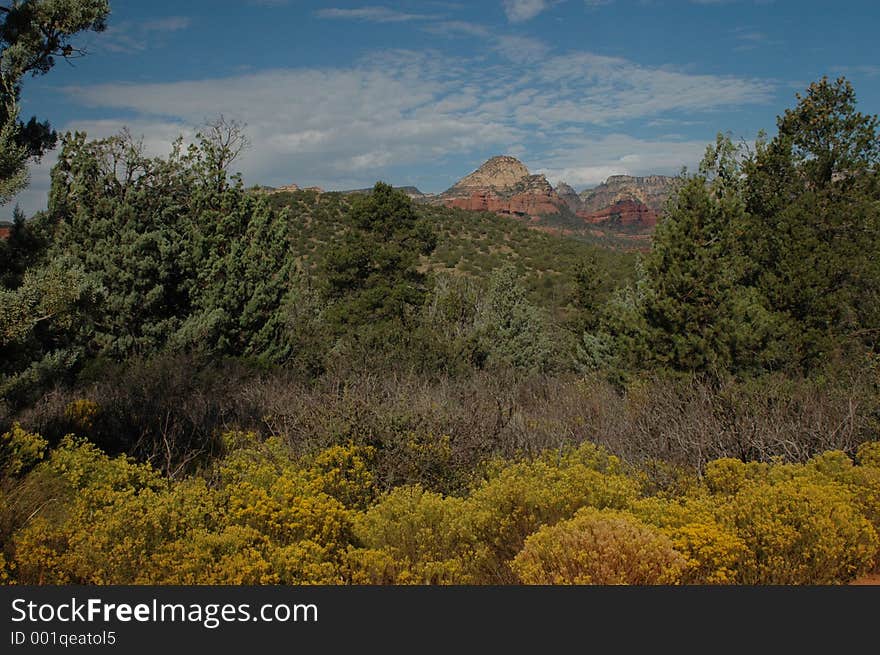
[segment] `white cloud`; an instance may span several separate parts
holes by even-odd
[[[184,30],[190,26],[192,19],[182,16],[172,16],[155,20],[138,23],[128,21],[109,26],[106,30],[95,37],[97,45],[111,52],[130,54],[144,51],[162,44],[164,35]]]
[[[652,174],[677,175],[683,165],[693,169],[703,156],[707,143],[702,141],[656,140],[639,139],[623,134],[614,134],[599,138],[570,139],[565,145],[550,152],[536,164],[536,170],[546,175],[553,184],[564,181],[578,189],[598,185],[612,175],[629,175],[640,176]]]
[[[174,16],[146,22],[142,26],[146,32],[171,32],[183,30],[189,27],[191,23],[191,18],[180,16]]]
[[[622,58],[597,55],[590,53],[575,53],[546,60],[540,65],[540,77],[548,82],[562,85],[556,94],[539,96],[531,103],[521,106],[517,110],[520,122],[534,124],[571,122],[603,125],[641,117],[656,116],[666,112],[693,112],[767,101],[772,96],[773,88],[770,83],[749,78],[695,74],[661,68],[643,66]]]
[[[479,24],[466,21],[456,20],[444,20],[446,21],[435,22],[425,26],[421,29],[428,32],[445,36],[456,37],[466,36],[467,37],[486,37],[490,35],[490,30]]]
[[[391,23],[428,20],[435,18],[435,15],[407,13],[380,6],[368,6],[354,9],[329,8],[319,10],[315,13],[319,18],[330,19],[356,20],[368,22],[385,23]]]
[[[493,49],[506,58],[516,63],[520,63],[538,60],[546,56],[549,50],[548,46],[543,42],[538,39],[530,37],[515,35],[502,35],[495,38],[492,45]]]
[[[523,22],[532,19],[550,6],[550,2],[546,0],[503,0],[503,6],[508,19],[512,22]]]
[[[843,66],[837,66],[832,69],[834,74],[856,76],[863,76],[871,78],[880,76],[880,65],[867,64],[869,65]]]

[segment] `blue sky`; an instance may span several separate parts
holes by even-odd
[[[776,115],[795,103],[794,94],[822,75],[847,75],[855,85],[863,113],[880,112],[879,2],[870,0],[482,0],[475,2],[407,1],[199,0],[190,2],[113,0],[108,32],[80,38],[90,54],[72,67],[62,62],[46,76],[25,82],[23,114],[49,119],[58,130],[82,130],[101,138],[128,126],[154,155],[165,153],[176,135],[191,136],[199,125],[221,113],[246,123],[251,146],[238,165],[248,184],[321,186],[327,189],[364,188],[378,179],[440,192],[494,154],[513,154],[555,183],[563,179],[579,189],[597,184],[612,174],[676,174],[683,165],[693,167],[718,130],[749,140],[762,128],[773,131]],[[33,168],[31,187],[17,199],[28,213],[45,206],[52,155]]]

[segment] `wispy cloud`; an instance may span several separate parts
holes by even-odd
[[[765,32],[749,27],[740,27],[730,31],[730,33],[739,44],[734,49],[738,51],[745,51],[757,49],[763,46],[775,46],[782,45],[783,41],[770,35]]]
[[[491,31],[483,25],[471,22],[458,20],[444,20],[426,25],[422,29],[430,33],[452,37],[485,37],[490,36]]]
[[[880,76],[880,65],[868,64],[870,65],[842,66],[835,66],[832,70],[833,74],[844,75],[863,76],[871,78]]]
[[[187,29],[191,24],[191,19],[183,16],[172,16],[140,23],[130,22],[122,22],[108,27],[106,31],[97,36],[98,47],[102,47],[111,52],[131,54],[144,51],[160,45],[163,41],[163,36]]]
[[[116,110],[137,116],[135,131],[142,129],[151,145],[171,140],[171,134],[221,112],[247,122],[253,146],[240,164],[248,181],[276,185],[292,181],[334,188],[365,186],[382,177],[405,184],[407,172],[417,165],[438,165],[447,157],[489,152],[524,152],[528,164],[573,184],[591,184],[610,173],[677,172],[681,165],[697,162],[705,144],[666,137],[653,141],[625,136],[626,127],[635,120],[642,126],[654,120],[690,119],[701,112],[767,101],[772,87],[759,80],[678,72],[585,52],[551,56],[547,46],[536,40],[507,42],[512,50],[534,49],[541,57],[524,57],[516,67],[488,62],[484,57],[456,58],[433,52],[388,51],[376,53],[347,68],[325,69],[297,68],[243,74],[231,77],[160,84],[108,84],[67,88],[71,101],[107,112]],[[613,137],[597,138],[589,134],[611,129]],[[455,180],[435,179],[436,191]],[[84,125],[104,132],[112,123]]]
[[[546,175],[553,184],[563,181],[577,188],[596,186],[612,175],[643,175],[660,173],[676,174],[684,164],[692,165],[700,159],[707,147],[704,141],[662,139],[658,140],[639,139],[623,134],[613,134],[599,138],[567,138],[565,144],[551,151],[535,163],[537,171]]]
[[[545,57],[550,48],[542,41],[536,38],[516,35],[502,35],[495,38],[492,43],[492,48],[507,59],[516,63],[521,63],[535,61]]]
[[[352,9],[332,8],[318,10],[315,15],[324,19],[353,20],[380,23],[395,23],[436,19],[437,15],[408,13],[380,6],[366,6]]]
[[[503,7],[509,21],[516,23],[530,20],[548,8],[552,4],[547,0],[502,0]]]
[[[191,19],[183,16],[173,16],[146,22],[141,25],[144,32],[173,32],[187,29],[191,24]]]

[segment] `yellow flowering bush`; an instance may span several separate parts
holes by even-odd
[[[856,460],[860,466],[865,467],[880,468],[880,441],[863,443],[857,451]]]
[[[4,477],[16,476],[29,469],[42,459],[48,446],[47,441],[37,434],[31,433],[22,428],[21,424],[15,423],[9,432],[0,435],[0,470]]]
[[[315,490],[331,496],[348,508],[363,510],[370,506],[374,500],[377,492],[373,473],[369,465],[376,455],[373,447],[349,444],[329,447],[318,454],[313,460],[309,468],[309,476]]]
[[[806,479],[793,479],[775,484],[753,483],[745,486],[725,503],[719,512],[722,520],[734,528],[749,550],[748,560],[741,572],[740,582],[746,584],[827,584],[847,580],[870,570],[878,549],[878,535],[868,520],[859,512],[850,493],[841,485],[817,482]]]
[[[467,583],[475,581],[469,568],[475,552],[474,540],[467,519],[468,505],[464,500],[427,491],[418,486],[395,488],[355,521],[355,533],[362,548],[349,554],[349,561],[359,582],[411,584],[438,583]]]
[[[749,551],[745,541],[734,533],[715,522],[691,523],[675,528],[661,530],[669,536],[675,549],[684,556],[686,561],[680,581],[685,584],[707,584],[718,585],[737,584],[741,573],[748,564]]]
[[[109,457],[84,437],[67,436],[51,451],[43,438],[15,424],[0,440],[0,537],[0,584],[453,584],[821,584],[845,582],[880,565],[880,448],[874,443],[861,446],[855,460],[839,450],[822,453],[804,464],[747,463],[725,458],[708,464],[703,477],[657,486],[594,444],[549,451],[527,460],[489,462],[480,481],[462,496],[442,495],[418,485],[399,485],[380,495],[376,476],[385,476],[372,445],[339,444],[305,457],[295,457],[284,440],[239,431],[221,435],[224,455],[201,472],[179,480],[165,478],[151,466],[125,457]],[[416,443],[422,464],[443,456],[443,439]]]
[[[481,565],[487,582],[503,583],[514,580],[507,564],[521,549],[526,537],[545,524],[552,524],[571,516],[582,507],[626,509],[637,499],[639,486],[637,481],[616,472],[619,465],[615,459],[601,457],[593,446],[559,456],[549,454],[532,461],[514,463],[503,468],[474,490],[468,499],[473,534],[486,548],[486,556]]]
[[[573,518],[551,526],[545,526],[526,539],[523,549],[510,564],[520,581],[526,584],[560,584],[639,585],[676,584],[686,566],[686,560],[673,546],[673,542],[658,529],[646,524],[627,512],[583,508]]]

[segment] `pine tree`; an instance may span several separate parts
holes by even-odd
[[[740,247],[746,266],[743,283],[756,288],[779,319],[785,323],[791,364],[807,370],[819,365],[833,352],[845,350],[858,343],[876,350],[880,333],[880,194],[880,138],[878,118],[857,113],[854,88],[842,78],[833,82],[825,78],[811,85],[794,109],[787,110],[778,120],[778,134],[771,141],[760,140],[753,156],[745,163],[747,216]]]
[[[420,256],[430,254],[436,246],[436,236],[429,226],[419,218],[408,195],[378,181],[371,193],[354,201],[348,216],[349,224],[345,235],[327,251],[321,267],[326,279],[326,292],[332,303],[328,310],[328,318],[339,334],[353,327],[390,323],[405,324],[412,309],[422,306],[426,295],[425,276],[418,268]]]

